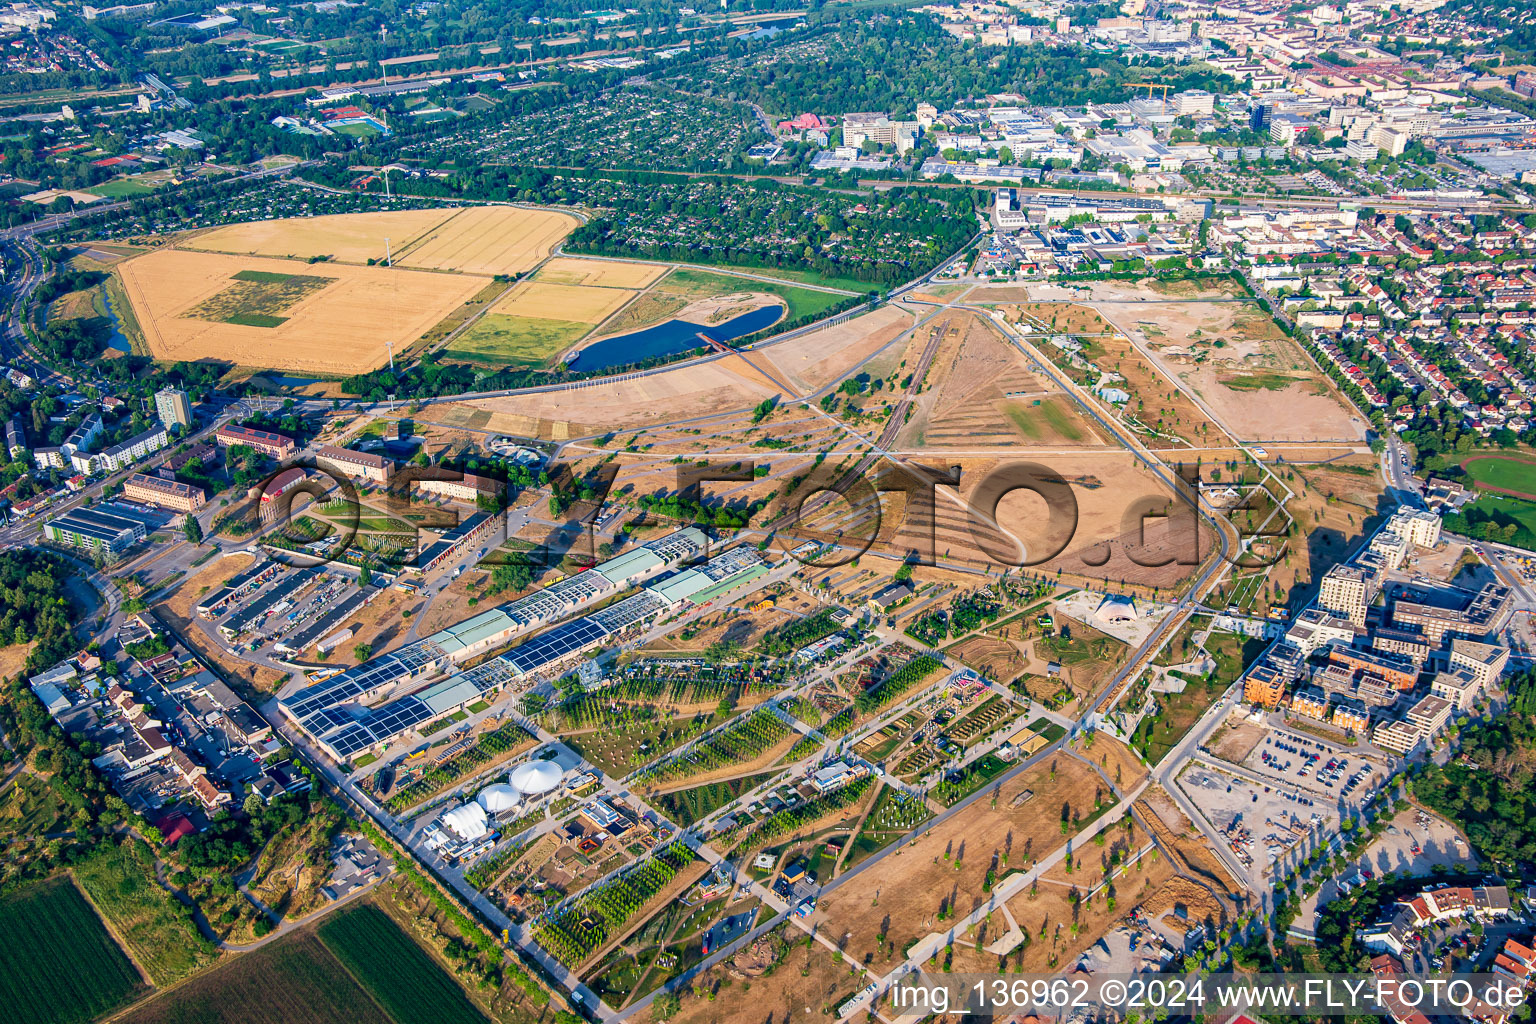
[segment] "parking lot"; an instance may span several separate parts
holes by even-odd
[[[1243,767],[1278,786],[1289,786],[1332,801],[1357,806],[1366,801],[1384,776],[1380,767],[1363,757],[1359,751],[1286,730],[1271,729],[1243,760]]]
[[[1374,773],[1374,769],[1358,756],[1353,758],[1330,750],[1317,741],[1299,740],[1281,735],[1268,737],[1250,754],[1248,767],[1283,782],[1321,791],[1347,801],[1356,802],[1356,795]]]

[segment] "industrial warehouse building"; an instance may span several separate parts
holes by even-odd
[[[43,532],[46,539],[62,545],[84,548],[116,556],[145,540],[147,534],[146,521],[141,517],[129,514],[127,510],[110,502],[91,508],[76,509],[44,525]]]
[[[484,613],[278,701],[281,708],[330,756],[341,762],[384,746],[413,731],[428,736],[445,717],[511,686],[523,692],[541,678],[548,678],[598,646],[622,641],[626,632],[750,584],[769,571],[755,551],[744,547],[730,549],[701,565],[676,572],[596,612],[562,622],[529,638],[506,653],[413,692],[400,693],[529,633],[542,616],[572,611],[611,595],[707,547],[703,532],[690,527],[610,560],[527,597]],[[369,709],[361,706],[390,694],[395,696]],[[550,608],[549,590],[561,589]],[[529,614],[530,602],[539,605],[537,613]]]

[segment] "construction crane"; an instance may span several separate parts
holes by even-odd
[[[1133,89],[1146,88],[1148,92],[1147,100],[1151,99],[1153,90],[1158,89],[1162,89],[1162,111],[1166,112],[1167,95],[1171,86],[1167,84],[1162,84],[1150,82],[1134,83]]]

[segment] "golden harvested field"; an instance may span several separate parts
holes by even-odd
[[[530,269],[551,252],[554,246],[579,224],[571,214],[554,211],[502,206],[465,208],[431,230],[407,251],[395,258],[395,265],[487,275],[521,273]]]
[[[399,252],[424,233],[448,220],[456,212],[451,209],[416,210],[360,213],[261,221],[224,226],[195,237],[184,247],[210,251],[261,256],[307,258],[326,255],[339,262],[362,263],[371,258],[384,259],[386,238],[390,239],[392,251]]]
[[[617,288],[545,283],[541,272],[538,279],[519,284],[492,308],[492,313],[536,318],[596,324],[612,314],[637,292]]]
[[[167,360],[220,360],[246,366],[346,376],[376,368],[387,361],[386,340],[393,340],[397,355],[488,283],[484,277],[335,264],[299,268],[292,261],[164,249],[125,262],[118,270],[153,356]],[[242,295],[249,293],[250,275],[274,278],[310,277],[327,279],[327,284],[271,299],[290,305],[235,309]],[[244,317],[244,323],[198,319],[188,315],[198,306],[224,317]],[[272,326],[251,326],[251,317],[263,317]]]
[[[559,257],[548,262],[537,274],[538,281],[554,284],[582,285],[593,287],[636,289],[645,287],[661,277],[668,269],[667,265]]]

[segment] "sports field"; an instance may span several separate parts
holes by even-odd
[[[498,206],[462,209],[447,220],[435,226],[395,258],[395,266],[451,270],[472,274],[508,274],[525,272],[547,256],[557,244],[579,224],[575,216],[557,211]]]
[[[244,366],[336,375],[354,374],[379,367],[389,359],[385,341],[393,341],[396,355],[489,283],[485,277],[462,274],[440,274],[394,268],[326,264],[312,267],[287,261],[163,248],[129,260],[118,271],[152,355],[164,360],[219,360]]]
[[[21,1024],[74,1024],[89,1021],[122,1004],[146,988],[140,974],[107,932],[99,917],[77,888],[66,879],[57,879],[28,887],[0,902],[0,1020]]]
[[[325,255],[338,262],[364,263],[369,259],[384,260],[386,237],[392,251],[398,252],[433,228],[445,222],[458,211],[438,207],[433,209],[345,214],[251,222],[224,226],[195,237],[183,246],[201,250],[249,255],[306,259]]]
[[[1461,465],[1480,490],[1491,491],[1536,500],[1536,457],[1522,455],[1478,454],[1463,459]]]

